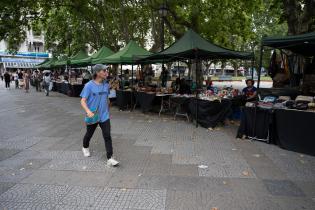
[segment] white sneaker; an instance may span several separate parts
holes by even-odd
[[[84,148],[83,146],[82,150],[84,157],[90,157],[90,153],[89,148]]]
[[[107,165],[110,166],[118,166],[119,164],[119,162],[112,158],[111,158],[107,160]]]

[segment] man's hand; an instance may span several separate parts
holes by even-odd
[[[93,112],[89,111],[87,111],[87,116],[90,118],[94,117],[95,114]]]

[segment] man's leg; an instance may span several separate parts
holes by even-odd
[[[89,144],[90,140],[92,137],[98,124],[93,124],[91,125],[87,125],[87,130],[85,135],[83,139],[83,148],[89,148]]]
[[[99,122],[100,127],[101,127],[104,140],[105,144],[106,151],[107,155],[107,159],[110,159],[112,157],[113,153],[112,142],[110,130],[110,121],[109,119],[104,122],[100,123]]]

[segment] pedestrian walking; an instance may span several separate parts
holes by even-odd
[[[18,71],[18,78],[19,88],[23,88],[24,84],[24,82],[23,75],[24,75],[22,71]]]
[[[0,76],[2,81],[4,80],[4,76],[2,72],[0,72]]]
[[[37,70],[34,72],[33,78],[35,87],[37,92],[40,90],[40,76]]]
[[[93,73],[93,79],[85,84],[84,88],[81,93],[81,105],[86,113],[85,121],[87,130],[85,135],[83,139],[83,146],[82,150],[85,157],[90,157],[89,144],[91,139],[97,126],[99,125],[102,131],[103,137],[104,139],[108,166],[116,166],[120,163],[113,158],[113,151],[111,133],[110,129],[109,108],[109,101],[108,97],[109,93],[109,85],[106,81],[108,74],[108,66],[99,64],[92,67]]]
[[[18,89],[19,87],[18,73],[16,71],[13,76],[14,76],[15,85],[15,89]]]
[[[29,91],[30,85],[30,72],[28,69],[24,74],[23,78],[24,80],[24,88],[26,93],[30,92]]]
[[[49,96],[49,89],[51,81],[51,77],[49,72],[47,72],[44,74],[43,81],[43,86],[45,90],[46,96]]]
[[[10,89],[11,76],[7,70],[4,74],[5,86],[6,89]]]

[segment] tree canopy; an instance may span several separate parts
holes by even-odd
[[[43,0],[13,0],[0,2],[0,38],[7,41],[9,50],[13,52],[17,50],[19,45],[26,37],[25,29],[31,28],[45,32],[46,49],[56,54],[65,54],[69,56],[89,46],[93,51],[105,46],[110,47],[113,51],[117,51],[131,40],[135,40],[143,47],[150,47],[152,51],[159,51],[161,44],[160,40],[161,18],[158,13],[158,8],[165,3],[169,11],[165,19],[165,44],[169,45],[181,37],[188,28],[192,29],[214,43],[231,49],[245,51],[255,51],[263,36],[293,34],[298,34],[315,30],[315,1],[309,0],[220,0],[122,0],[53,0],[49,1]]]

